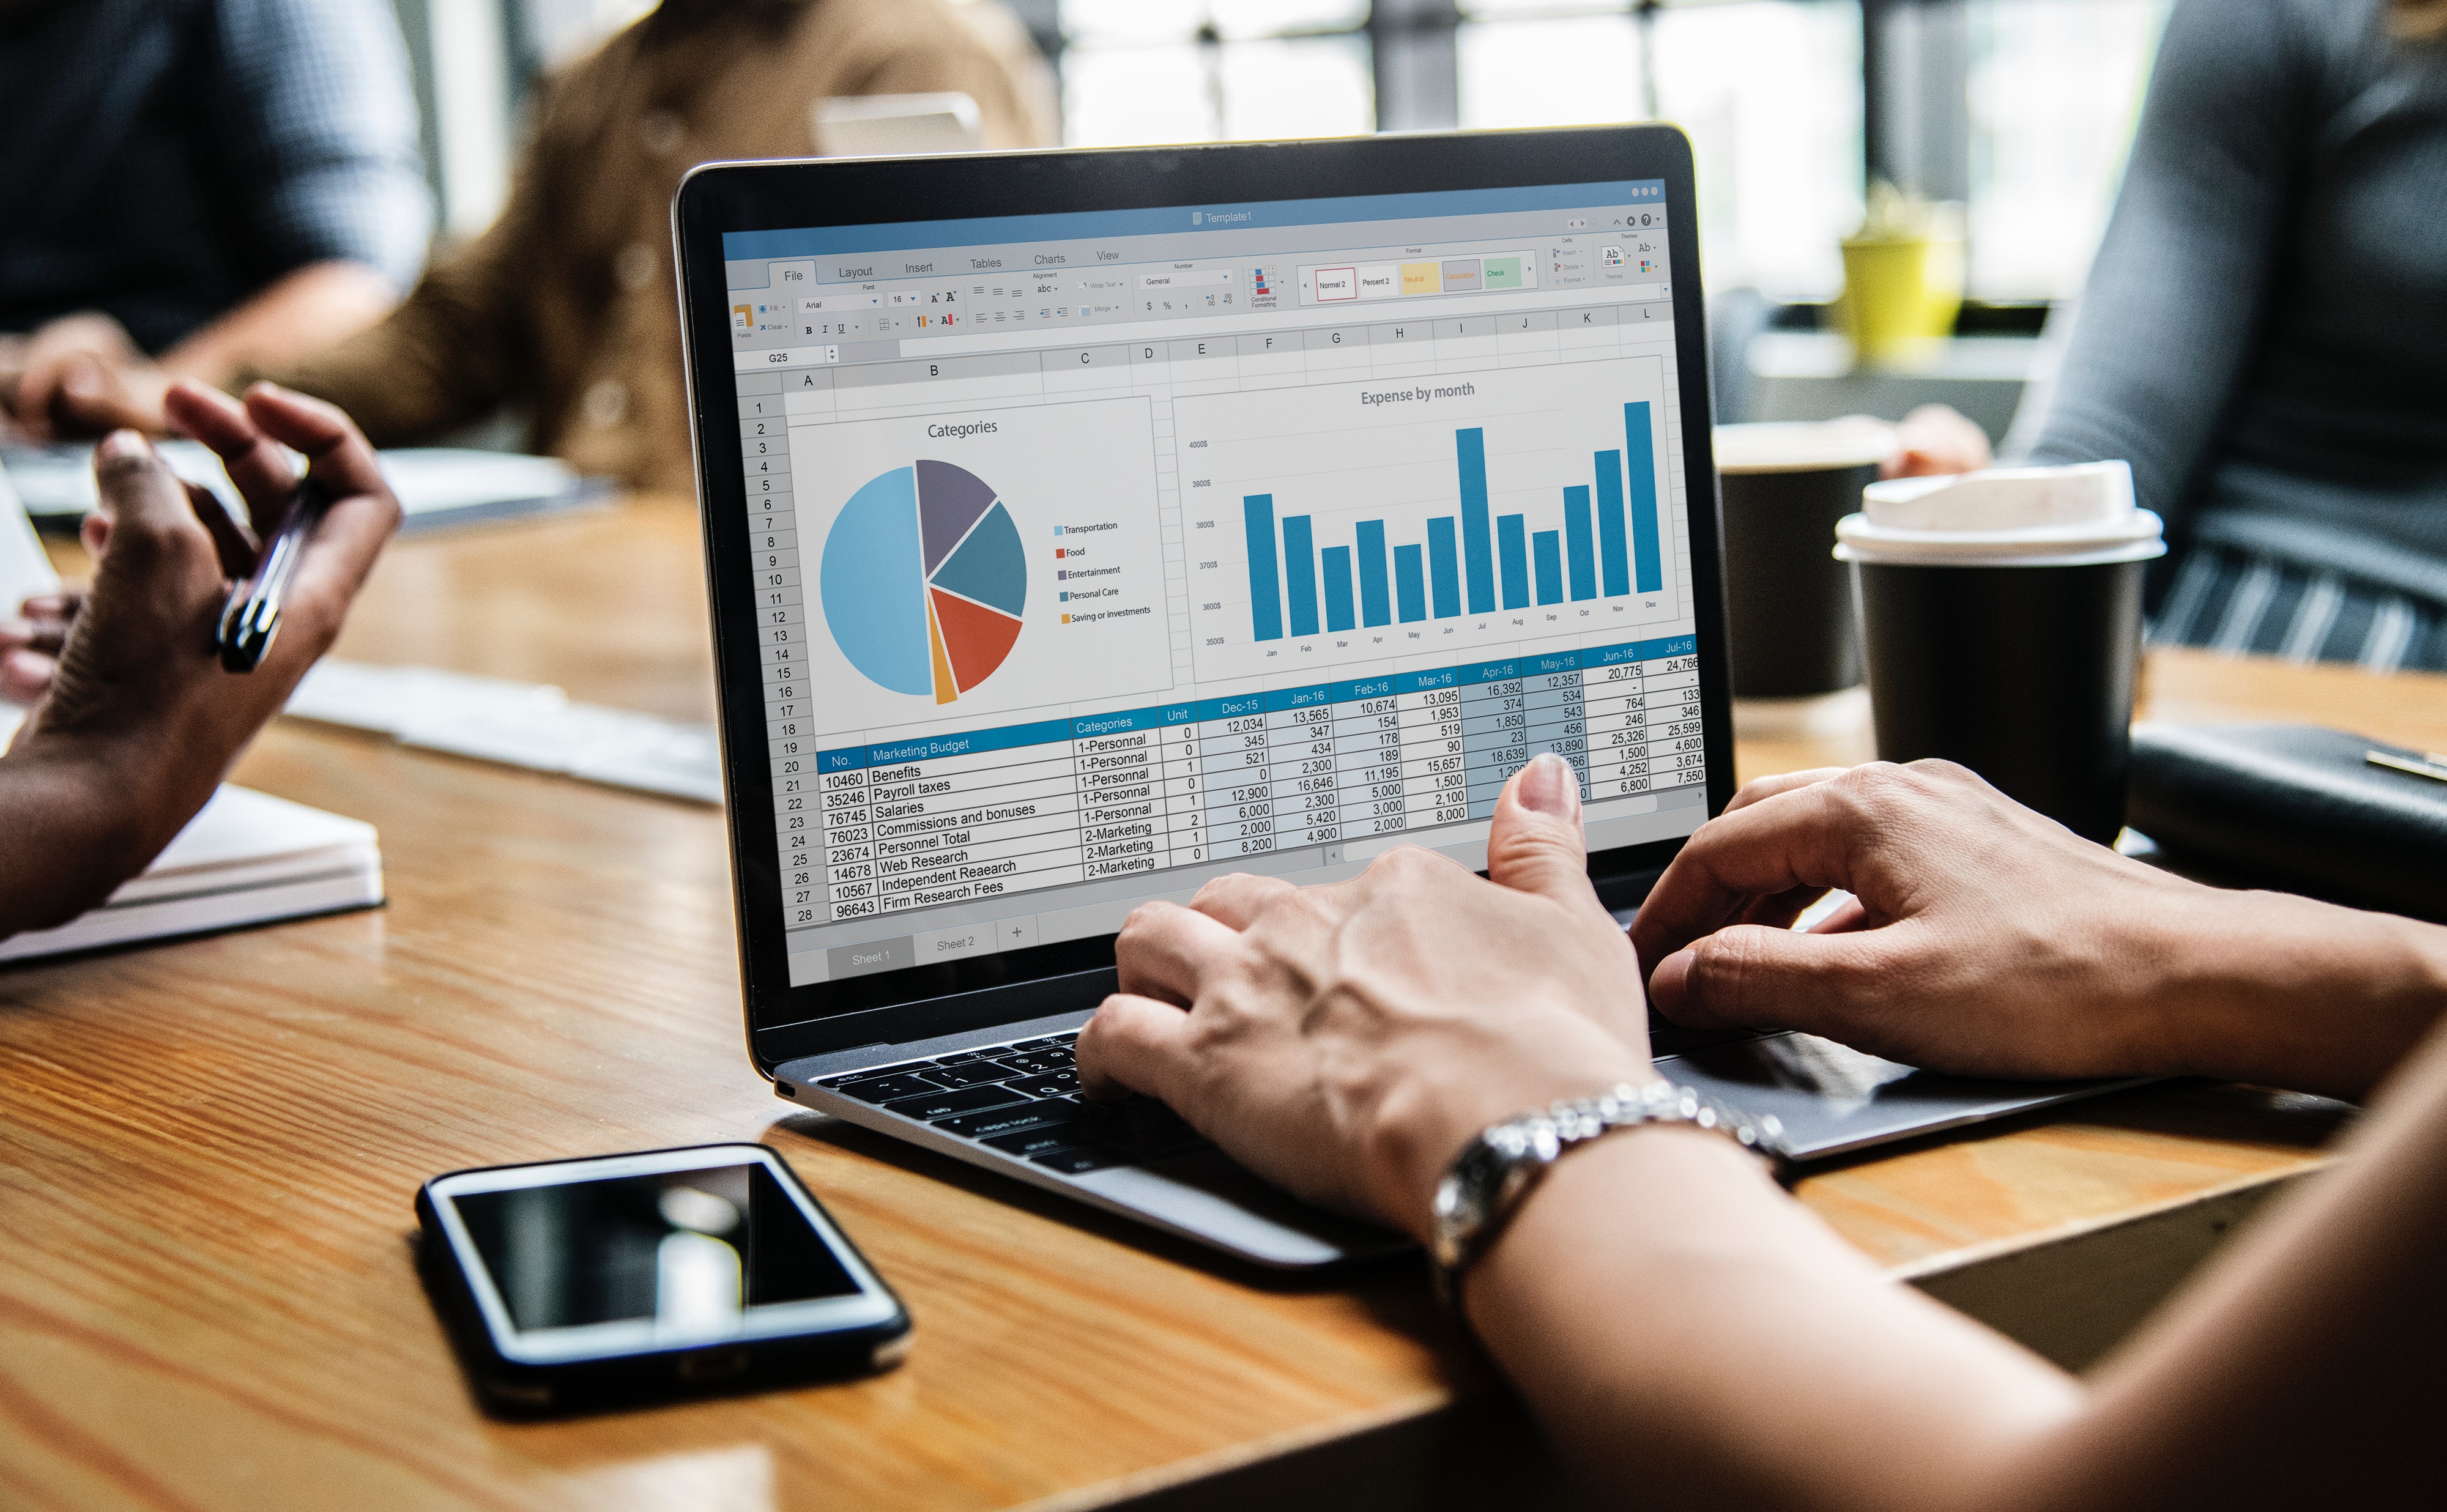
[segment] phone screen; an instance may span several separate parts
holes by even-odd
[[[753,1161],[455,1194],[451,1200],[495,1292],[521,1335],[619,1324],[649,1325],[655,1337],[711,1336],[751,1332],[758,1311],[858,1295],[863,1289],[807,1215],[765,1165]]]

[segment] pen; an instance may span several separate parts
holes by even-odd
[[[2441,782],[2447,784],[2447,758],[2436,753],[2428,753],[2419,758],[2401,756],[2376,749],[2366,750],[2365,763]]]
[[[254,575],[233,587],[218,626],[216,644],[221,665],[228,672],[251,673],[263,660],[277,634],[285,594],[307,541],[331,502],[328,493],[311,480],[300,480],[271,536],[263,543]]]

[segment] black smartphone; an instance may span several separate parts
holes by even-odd
[[[731,1392],[885,1369],[905,1355],[912,1322],[902,1305],[775,1151],[741,1143],[453,1172],[424,1182],[416,1200],[424,1278],[486,1411],[504,1417],[555,1416],[686,1396]]]

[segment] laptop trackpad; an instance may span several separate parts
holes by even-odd
[[[2033,1082],[1960,1077],[1922,1070],[1808,1034],[1790,1031],[1753,1040],[1688,1051],[1658,1060],[1660,1073],[1705,1091],[1755,1120],[1773,1116],[1782,1122],[1788,1151],[1797,1158],[1825,1157],[1900,1138],[1931,1132],[2136,1085],[2146,1077]]]

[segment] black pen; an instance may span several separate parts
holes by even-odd
[[[266,656],[277,633],[285,593],[307,541],[331,503],[330,496],[313,481],[301,479],[270,537],[262,544],[254,575],[233,587],[218,624],[216,642],[220,664],[228,672],[251,673]]]

